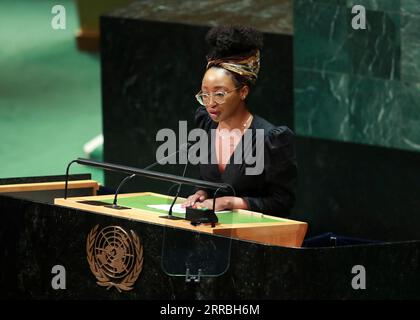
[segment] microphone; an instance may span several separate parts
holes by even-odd
[[[167,160],[169,159],[180,152],[184,150],[188,152],[189,149],[192,145],[193,144],[188,142],[183,144],[182,144],[179,149],[165,157],[160,159],[144,168],[143,170],[148,170],[154,167],[162,162]],[[114,198],[113,204],[105,207],[109,207],[115,209],[129,209],[129,208],[117,205],[117,197],[122,186],[129,180],[130,180],[136,176],[136,174],[132,174],[132,175],[125,177],[120,183],[117,188]],[[186,166],[184,168],[183,177],[185,176]],[[180,186],[177,191],[179,195],[179,192]],[[188,160],[187,163],[185,164],[188,164]],[[172,210],[172,205],[171,208]]]
[[[165,218],[173,220],[181,220],[183,219],[172,215],[172,213],[173,207],[179,195],[181,189],[182,183],[179,183],[179,185],[175,196],[170,207],[169,211],[167,216],[160,216],[161,218]],[[188,153],[189,149],[191,146],[191,144],[190,144],[186,151],[187,153],[187,161],[184,167],[183,173],[182,176],[183,177],[185,176],[186,170],[189,162],[188,161]]]

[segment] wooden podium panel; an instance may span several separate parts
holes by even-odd
[[[128,209],[119,210],[103,206],[107,204],[112,204],[113,199],[113,195],[94,196],[86,197],[74,197],[65,199],[61,198],[55,199],[54,204],[74,208],[81,209],[101,214],[134,220],[150,222],[151,223],[201,232],[230,237],[237,239],[253,241],[258,243],[288,247],[300,247],[307,231],[307,223],[266,215],[259,213],[246,210],[237,210],[221,213],[216,213],[219,219],[219,223],[214,227],[209,224],[203,224],[196,226],[191,225],[190,221],[184,220],[172,220],[160,217],[167,215],[166,211],[149,207],[150,204],[170,204],[173,198],[165,195],[148,192],[138,193],[122,194],[118,196],[118,205],[127,207]],[[79,201],[97,201],[97,203],[82,203]],[[175,216],[183,217],[185,215],[174,213]],[[179,202],[183,201],[180,197]]]
[[[48,181],[42,182],[8,183],[0,186],[0,194],[17,198],[48,203],[52,204],[55,198],[64,196],[65,181]],[[91,180],[76,180],[68,182],[68,194],[71,196],[87,196],[96,195],[99,188],[98,182]]]
[[[51,182],[29,183],[11,184],[5,185],[0,185],[0,193],[5,193],[28,192],[38,191],[53,190],[64,190],[65,186],[65,181],[59,181],[55,182]],[[95,194],[99,187],[98,183],[93,180],[79,180],[75,181],[68,181],[68,189],[92,189],[93,194]]]

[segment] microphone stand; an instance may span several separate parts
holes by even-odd
[[[130,208],[122,206],[117,205],[117,197],[122,186],[129,180],[130,180],[136,176],[136,174],[132,174],[132,175],[125,177],[119,184],[114,197],[113,203],[112,205],[108,205],[104,206],[110,208],[119,210],[126,209],[130,209]],[[171,157],[177,154],[182,150],[182,145],[177,151],[169,155],[162,159],[160,159],[160,161],[169,159]],[[159,160],[146,167],[142,170],[148,170],[159,164]],[[189,143],[186,144],[187,152],[187,156],[188,158],[188,153],[189,147],[192,145]],[[184,168],[183,177],[185,176],[185,172],[186,166]],[[188,160],[187,163],[188,165]]]
[[[107,205],[104,207],[109,207],[115,209],[121,210],[122,209],[130,209],[127,207],[117,205],[117,198],[119,191],[121,188],[126,182],[127,181],[135,177],[137,175],[133,174],[132,175],[125,177],[120,183],[118,187],[114,196],[113,204],[111,205]]]
[[[188,160],[184,169],[183,177],[171,174],[142,169],[115,164],[80,158],[78,158],[69,163],[66,170],[66,177],[64,195],[67,199],[67,192],[69,176],[69,168],[73,163],[77,163],[83,165],[102,168],[102,169],[112,171],[123,172],[131,176],[124,178],[123,182],[127,181],[134,176],[142,176],[158,180],[162,180],[168,182],[174,182],[175,186],[178,184],[177,194],[171,206],[172,208],[179,194],[182,184],[191,185],[197,187],[217,189],[214,195],[213,203],[213,207],[215,207],[217,192],[221,189],[231,189],[235,197],[235,190],[231,185],[224,183],[218,183],[185,177]],[[215,216],[213,208],[213,215],[216,219],[209,218],[203,216],[201,211],[197,217],[196,210],[187,207],[185,219],[191,221],[191,224],[197,225],[195,224],[210,222],[214,225],[213,222],[217,222],[217,216]],[[100,201],[88,201],[96,203],[92,205],[103,205],[103,202],[97,203]],[[169,216],[172,216],[172,209],[170,207]],[[153,164],[148,167],[156,165],[157,164]]]
[[[172,213],[173,207],[179,195],[182,185],[182,183],[180,183],[177,190],[176,194],[173,200],[169,210],[167,216],[160,216],[160,218],[164,218],[172,220],[183,220],[183,218],[180,218],[172,215]],[[187,149],[187,161],[184,167],[184,168],[182,176],[183,178],[185,175],[188,164],[188,153],[189,149]]]

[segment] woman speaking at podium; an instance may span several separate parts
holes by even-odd
[[[210,30],[206,36],[206,40],[210,47],[210,51],[207,56],[207,66],[202,80],[201,89],[196,98],[201,105],[196,111],[195,118],[197,127],[206,131],[208,135],[214,138],[214,146],[209,146],[209,154],[215,154],[216,161],[210,161],[206,164],[200,164],[200,178],[207,181],[230,184],[235,189],[235,196],[229,194],[217,196],[215,211],[227,209],[245,209],[280,216],[287,216],[295,202],[295,187],[297,176],[297,168],[293,143],[293,132],[285,126],[276,127],[266,120],[250,112],[246,103],[248,95],[256,82],[260,66],[260,53],[263,41],[261,33],[251,27],[237,26],[235,27],[217,27]],[[236,152],[240,152],[237,145],[247,140],[242,138],[248,130],[252,133],[263,132],[263,151],[256,149],[256,144],[252,143],[250,147],[253,153],[264,152],[263,171],[256,175],[247,174],[245,160],[238,163],[233,161]],[[198,190],[184,202],[183,206],[200,206],[212,209],[213,203],[213,190]],[[244,145],[242,151],[248,147]],[[254,136],[251,141],[255,142]]]

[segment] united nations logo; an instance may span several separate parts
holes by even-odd
[[[110,226],[98,231],[99,225],[96,225],[90,232],[87,238],[86,246],[87,254],[87,259],[91,270],[97,279],[97,284],[108,288],[115,287],[119,292],[132,290],[134,284],[142,270],[143,262],[143,247],[140,242],[139,237],[131,230],[129,235],[123,228],[116,226]]]

